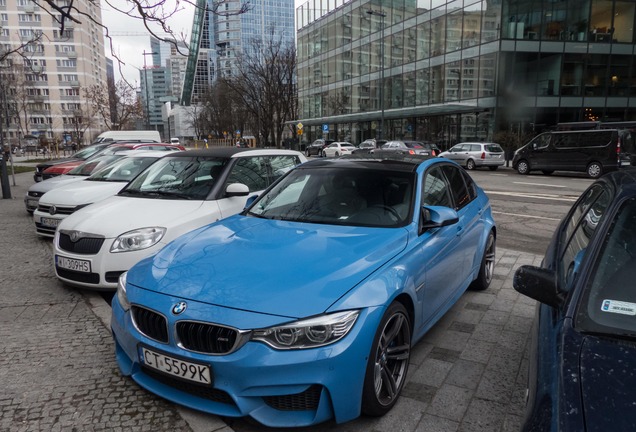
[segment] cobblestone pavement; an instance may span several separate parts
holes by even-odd
[[[25,191],[32,183],[32,173],[16,174],[16,186],[12,186],[12,199],[0,199],[0,218],[3,228],[0,237],[0,342],[0,431],[213,431],[232,432],[272,430],[241,419],[224,419],[187,410],[150,394],[119,374],[114,357],[114,348],[109,329],[110,310],[108,304],[98,295],[65,287],[56,280],[52,266],[51,241],[38,238],[22,201]],[[534,314],[534,302],[516,293],[512,288],[513,271],[521,264],[540,264],[541,257],[521,252],[498,249],[494,282],[485,292],[467,292],[446,316],[413,348],[408,381],[400,400],[393,410],[383,418],[361,418],[343,425],[330,423],[303,429],[308,432],[329,431],[407,431],[420,432],[517,431],[522,419],[527,369],[527,347]]]

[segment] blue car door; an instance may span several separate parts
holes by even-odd
[[[464,252],[464,267],[461,271],[464,277],[464,284],[469,283],[467,279],[472,275],[472,271],[481,263],[481,238],[484,232],[482,216],[488,201],[478,199],[477,188],[470,176],[462,169],[451,165],[445,165],[442,169],[448,180],[455,204],[455,208],[459,217],[459,224],[463,232],[461,233],[462,241],[462,248]]]
[[[449,226],[430,229],[421,234],[419,238],[420,244],[416,249],[421,262],[425,263],[417,274],[415,284],[422,309],[422,326],[426,326],[434,319],[438,318],[448,307],[448,302],[459,289],[463,279],[465,255],[463,240],[464,232],[461,221]],[[439,206],[454,207],[449,183],[441,168],[437,166],[427,171],[424,176],[421,201],[421,206]]]

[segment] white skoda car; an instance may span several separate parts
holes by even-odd
[[[54,241],[55,269],[57,277],[66,284],[98,290],[115,290],[119,276],[140,260],[155,253],[168,243],[182,234],[242,211],[249,195],[259,194],[285,173],[306,160],[305,156],[297,151],[226,147],[173,153],[160,159],[143,172],[115,195],[72,214],[60,223]]]
[[[116,161],[107,167],[93,174],[84,180],[64,185],[45,193],[39,200],[37,209],[33,212],[33,217],[37,234],[46,237],[53,237],[57,227],[64,218],[82,208],[116,194],[131,180],[147,167],[159,158],[171,153],[164,151],[130,151],[129,155]]]

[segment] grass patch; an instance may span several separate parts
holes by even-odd
[[[24,166],[18,165],[14,165],[13,170],[14,173],[17,174],[27,172],[31,172],[35,171],[35,167]],[[8,164],[7,167],[7,172],[10,176],[12,174],[12,170],[10,166]]]

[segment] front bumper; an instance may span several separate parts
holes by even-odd
[[[169,312],[174,305],[184,299],[144,291],[140,293],[143,304],[152,304],[152,311],[162,311],[168,322],[169,343],[161,343],[142,334],[132,322],[130,311],[124,312],[115,296],[113,300],[111,324],[116,346],[116,358],[122,373],[133,378],[139,385],[154,393],[171,401],[198,410],[217,415],[235,417],[250,416],[262,424],[272,427],[308,426],[333,418],[340,424],[360,416],[363,383],[372,340],[383,311],[377,308],[362,310],[355,325],[344,339],[328,346],[304,350],[276,350],[260,342],[248,342],[237,350],[225,355],[202,354],[181,348],[177,345],[175,325],[178,320],[190,320],[207,323],[214,316],[215,324],[235,327],[235,323],[250,323],[262,327],[278,324],[272,317],[189,301],[186,311],[177,318]],[[139,349],[141,345],[179,359],[211,366],[214,386],[203,386],[182,381],[145,368],[140,360]]]
[[[139,261],[155,253],[165,245],[161,242],[147,249],[129,252],[113,253],[109,251],[115,238],[106,238],[97,252],[92,254],[83,254],[71,252],[61,249],[57,237],[54,243],[54,266],[57,277],[67,285],[101,291],[114,291],[117,287],[118,278],[123,272],[128,270]],[[88,261],[90,268],[90,272],[83,272],[64,269],[57,266],[55,256],[60,256],[73,260]]]
[[[35,209],[33,213],[33,218],[37,234],[41,236],[52,238],[55,234],[57,227],[61,221],[68,215],[64,214],[58,214],[52,215]]]

